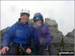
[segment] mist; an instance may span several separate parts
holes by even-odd
[[[74,1],[1,1],[1,30],[9,26],[11,26],[17,21],[18,21],[19,16],[20,18],[20,13],[21,9],[26,8],[24,9],[29,9],[30,11],[30,18],[34,18],[33,17],[36,12],[38,12],[42,13],[44,18],[49,18],[53,20],[56,20],[57,24],[58,22],[58,27],[59,31],[60,31],[65,35],[69,32],[73,30],[74,28]]]

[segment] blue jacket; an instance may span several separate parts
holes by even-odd
[[[37,37],[33,27],[27,22],[27,23],[23,25],[20,20],[12,26],[10,28],[6,33],[4,41],[2,46],[4,47],[5,46],[10,46],[11,41],[12,42],[22,44],[27,44],[29,48],[31,47],[30,44],[31,37],[33,37],[35,46],[37,43]],[[16,43],[16,45],[17,45],[17,44]]]

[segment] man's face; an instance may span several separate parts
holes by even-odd
[[[21,16],[21,21],[25,24],[27,21],[28,23],[29,16],[26,14],[25,14]]]

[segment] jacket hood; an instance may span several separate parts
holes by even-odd
[[[36,20],[34,20],[36,16],[37,17],[40,16],[41,17],[40,20],[42,20],[42,24],[44,22],[43,15],[40,13],[35,13],[33,19],[35,23]]]

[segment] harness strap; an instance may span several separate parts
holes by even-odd
[[[18,49],[20,53],[21,56],[23,53],[21,48],[19,46]]]

